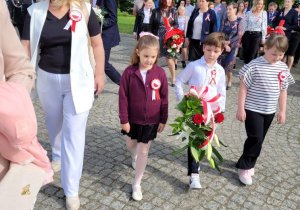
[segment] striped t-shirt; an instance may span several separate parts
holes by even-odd
[[[269,63],[263,56],[251,61],[249,64],[244,65],[239,74],[240,80],[243,75],[244,79],[243,81],[248,89],[244,108],[248,110],[264,114],[271,114],[276,112],[276,108],[280,92],[279,85],[279,75],[283,70],[286,76],[286,77],[281,83],[281,90],[287,89],[289,85],[295,83],[294,79],[289,72],[288,68],[285,63],[279,61],[274,64]]]

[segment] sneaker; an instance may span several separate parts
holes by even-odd
[[[52,165],[52,169],[54,173],[59,172],[61,169],[61,162],[56,161],[52,161],[51,163]]]
[[[139,185],[133,185],[132,188],[133,193],[132,191],[132,197],[135,201],[139,201],[142,200],[143,196],[141,190],[141,186]]]
[[[184,61],[182,61],[182,67],[185,68],[186,66],[186,62]]]
[[[66,196],[66,209],[69,210],[78,210],[80,206],[80,202],[78,194],[77,196]]]
[[[251,172],[250,174],[251,169],[246,170],[240,169],[238,171],[240,181],[246,185],[252,185],[252,181]]]
[[[193,189],[198,189],[202,188],[200,183],[200,179],[199,174],[191,174],[190,181],[190,188]]]
[[[251,168],[249,172],[252,177],[255,173],[255,172],[254,168]]]

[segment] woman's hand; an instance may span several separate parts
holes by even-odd
[[[230,52],[231,50],[231,48],[227,45],[225,45],[225,48],[226,52]]]
[[[159,124],[157,132],[160,133],[164,130],[165,124],[159,123]]]
[[[95,95],[99,95],[102,91],[104,89],[105,83],[105,75],[99,74],[100,75],[95,75],[94,82],[94,88],[96,91]]]
[[[124,124],[121,124],[121,126],[122,130],[123,130],[127,133],[129,133],[130,129],[130,124],[128,123]]]
[[[185,45],[188,50],[189,47],[189,38],[185,38]]]
[[[278,26],[275,28],[279,28],[285,31],[286,29],[286,28],[282,26]]]

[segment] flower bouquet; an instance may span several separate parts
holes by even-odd
[[[107,12],[105,9],[98,7],[93,7],[93,9],[97,17],[98,21],[101,25],[101,32],[102,34],[102,30],[103,24],[106,24],[105,14],[106,16]]]
[[[171,127],[173,127],[172,135],[178,135],[177,139],[188,140],[187,145],[171,154],[176,155],[188,148],[190,148],[191,153],[196,162],[199,162],[203,160],[205,156],[210,163],[212,167],[220,171],[217,163],[215,157],[212,156],[213,153],[219,160],[221,163],[225,162],[223,158],[216,148],[211,144],[213,139],[217,147],[220,147],[220,144],[226,147],[218,138],[215,132],[216,127],[216,123],[222,123],[224,119],[224,115],[220,111],[219,100],[220,102],[221,94],[213,95],[210,87],[205,85],[206,86],[202,86],[197,90],[195,86],[191,86],[189,94],[185,96],[182,100],[175,108],[182,112],[183,116],[177,117],[174,124],[170,124]]]
[[[178,29],[179,28],[173,29],[171,27],[168,18],[164,17],[164,22],[167,29],[167,31],[164,42],[165,44],[165,48],[167,48],[167,52],[171,55],[172,58],[175,58],[177,53],[179,53],[184,41],[184,32]]]

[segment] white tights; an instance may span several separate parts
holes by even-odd
[[[128,149],[131,153],[133,163],[135,161],[136,161],[135,178],[133,185],[134,186],[136,186],[140,188],[141,181],[146,167],[148,158],[148,154],[151,143],[151,141],[148,142],[148,144],[142,143],[138,143],[137,140],[133,140],[129,137],[127,137],[126,140],[126,144]]]

